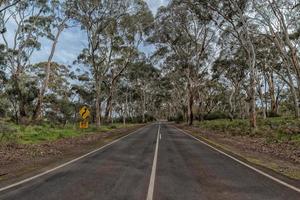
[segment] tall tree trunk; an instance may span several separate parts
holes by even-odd
[[[188,125],[190,125],[190,127],[193,123],[193,104],[194,100],[193,97],[192,82],[193,84],[191,76],[192,74],[190,67],[188,65],[187,72],[187,93],[188,91],[187,97],[188,98],[187,101],[188,106],[187,104],[188,109],[187,116]]]
[[[112,70],[112,75],[111,86],[109,90],[109,94],[106,105],[105,116],[105,120],[108,122],[112,122],[112,105],[114,97],[114,93],[116,82],[121,73],[120,73],[115,76],[114,74],[114,70]]]
[[[27,124],[28,122],[28,118],[26,108],[26,102],[23,98],[22,96],[19,103],[19,110],[20,118],[19,122],[22,124]]]
[[[271,101],[271,113],[276,114],[277,114],[277,105],[275,96],[275,92],[274,79],[272,71],[268,78],[269,94]]]
[[[254,73],[255,73],[253,69],[251,69],[250,88],[250,96],[249,109],[250,121],[250,125],[252,130],[255,131],[257,127],[256,114],[256,93],[255,84],[256,86],[254,75],[255,77]]]
[[[262,90],[262,84],[260,83],[258,87],[258,92],[261,104],[261,108],[263,113],[263,119],[266,119],[266,112],[265,108],[263,95]]]
[[[110,93],[108,98],[106,102],[106,106],[105,113],[104,117],[106,122],[109,123],[111,122],[112,106],[112,93]]]
[[[284,40],[283,40],[289,48],[290,51],[289,51],[291,59],[291,63],[294,69],[294,73],[295,71],[298,87],[298,94],[300,97],[300,65],[299,58],[297,54],[297,47],[294,45],[293,44],[290,38],[288,30],[288,27],[286,23],[285,18],[283,14],[278,7],[277,3],[273,4],[271,4],[271,8],[272,7],[274,12],[278,11],[278,15],[280,19],[280,23],[284,34]]]
[[[266,95],[267,93],[267,86],[266,88],[267,84],[267,77],[265,74],[264,79],[264,87],[265,85],[264,90],[265,95],[264,99],[265,103],[264,101],[265,107],[266,118],[267,116],[268,118],[268,96]]]
[[[37,102],[37,103],[33,114],[32,121],[36,122],[34,121],[40,120],[41,116],[41,112],[44,98],[45,93],[48,88],[50,75],[51,64],[56,48],[60,35],[64,29],[65,27],[65,23],[67,19],[68,18],[64,19],[62,23],[58,28],[58,30],[52,45],[51,51],[49,56],[47,62],[45,69],[45,78],[41,87],[39,91]]]
[[[105,119],[108,123],[111,122],[112,122],[112,108],[114,93],[114,82],[112,86],[110,89],[109,97],[108,97],[106,105],[105,115]]]
[[[246,30],[247,34],[247,38],[250,49],[249,55],[248,59],[250,64],[250,105],[249,109],[250,113],[250,124],[252,131],[255,131],[257,129],[256,112],[256,79],[257,81],[256,72],[256,54],[251,40],[249,35],[248,30]]]
[[[190,79],[188,82],[188,90],[187,88],[188,93],[187,98],[188,96],[188,101],[187,99],[188,105],[188,111],[187,115],[188,114],[187,118],[188,122],[188,125],[192,125],[193,123],[193,101],[194,101],[193,97],[193,93]]]
[[[101,104],[100,100],[101,90],[101,86],[100,84],[101,82],[97,76],[96,77],[96,99],[95,103],[96,113],[96,126],[99,127],[101,126],[101,107],[100,102]]]
[[[190,91],[189,93],[188,98],[188,125],[192,125],[193,123],[193,109],[192,111],[193,107],[193,95]]]
[[[26,108],[26,103],[27,103],[25,98],[24,97],[24,93],[23,95],[22,89],[20,85],[21,80],[20,79],[20,73],[21,75],[19,68],[20,68],[19,66],[16,72],[12,77],[13,84],[13,88],[16,92],[17,96],[16,101],[16,105],[18,105],[18,116],[16,121],[21,124],[27,124],[28,120],[28,118]]]
[[[288,67],[287,68],[287,73],[290,87],[293,99],[294,105],[295,117],[298,118],[300,117],[300,112],[299,108],[298,101],[297,93],[294,86],[293,80]]]
[[[230,108],[228,109],[230,109],[229,113],[229,117],[231,121],[233,120],[234,116],[234,111],[233,104],[232,100],[235,92],[235,89],[232,89],[229,97],[229,104]]]
[[[143,110],[142,117],[142,121],[144,124],[146,120],[145,119],[146,105],[146,95],[145,90],[144,88],[142,94],[143,92]]]
[[[242,10],[241,9],[239,4],[234,0],[230,0],[230,1],[238,12],[238,14],[243,26],[243,32],[245,36],[245,39],[244,37],[240,37],[241,44],[244,48],[244,49],[247,54],[247,58],[250,70],[250,82],[249,101],[249,118],[251,131],[255,131],[257,129],[256,112],[256,79],[257,81],[256,74],[256,54],[248,28],[248,23],[246,19]]]
[[[124,104],[122,105],[123,109],[123,125],[126,125],[126,104]]]

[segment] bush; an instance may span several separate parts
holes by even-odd
[[[223,119],[228,119],[228,115],[223,112],[218,111],[210,113],[205,116],[204,115],[204,120],[208,120]]]
[[[108,126],[110,127],[108,128],[113,129],[117,128],[117,126],[113,124],[113,125]]]
[[[271,118],[275,117],[279,117],[282,116],[277,113],[273,112],[270,112],[266,115]]]
[[[238,119],[231,121],[227,119],[219,119],[217,120],[209,120],[203,121],[198,123],[198,126],[204,129],[210,130],[224,132],[222,133],[227,133],[233,135],[246,135],[250,133],[249,130],[248,120],[240,120]]]
[[[169,116],[168,121],[175,121],[177,123],[183,122],[184,120],[184,118],[182,114],[178,113],[176,116],[170,117]]]
[[[17,138],[17,129],[16,129],[12,127],[8,124],[1,122],[0,125],[0,142],[4,142],[3,141],[12,143],[15,142],[16,142]]]
[[[142,118],[143,120],[143,116],[137,116],[133,117],[130,117],[126,118],[126,123],[143,123]],[[157,119],[152,116],[153,115],[145,114],[145,115],[145,123],[154,121]],[[123,123],[123,118],[121,117],[122,118],[118,118],[114,120],[114,122],[121,123]]]

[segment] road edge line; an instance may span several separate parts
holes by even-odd
[[[147,200],[152,200],[153,198],[155,182],[156,170],[157,162],[158,152],[160,132],[160,127],[161,127],[159,123],[159,125],[157,134],[156,143],[155,152],[153,160],[152,168],[151,172],[149,185],[147,195]]]
[[[83,155],[69,161],[53,168],[28,178],[22,180],[4,187],[0,188],[0,192],[1,192],[23,184],[48,174],[54,171],[62,168],[73,163],[101,150],[112,145],[117,142],[128,137],[137,132],[150,125],[146,125],[130,133],[115,140],[103,146],[89,152]]]
[[[175,128],[186,135],[209,147],[214,150],[226,156],[239,163],[243,165],[268,178],[274,181],[291,189],[299,193],[300,193],[300,188],[297,187],[283,181],[267,173],[263,172],[263,171],[256,168],[240,160],[235,157],[230,155],[215,147],[198,138],[197,138],[189,133],[181,129],[176,127],[177,126],[172,126]]]

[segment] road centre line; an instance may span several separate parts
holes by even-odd
[[[160,129],[160,122],[159,125],[157,135],[155,151],[153,162],[151,173],[149,187],[148,186],[147,200],[152,200],[153,198],[155,182],[156,171],[157,161],[158,149],[159,145]]]

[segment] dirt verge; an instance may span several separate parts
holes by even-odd
[[[145,125],[137,125],[132,127],[116,129],[108,132],[96,133],[91,133],[71,138],[66,138],[53,141],[44,142],[39,144],[0,144],[0,187],[10,184],[51,168],[88,152],[96,148],[98,148],[116,139],[126,135],[140,128]]]
[[[207,140],[211,143],[237,155],[256,165],[259,165],[267,168],[284,175],[288,177],[297,181],[300,181],[300,148],[292,144],[287,142],[277,143],[268,143],[265,138],[246,136],[232,136],[232,135],[209,130],[204,130],[198,127],[182,125],[176,124],[176,127],[187,131],[194,136],[199,138],[203,138]]]

